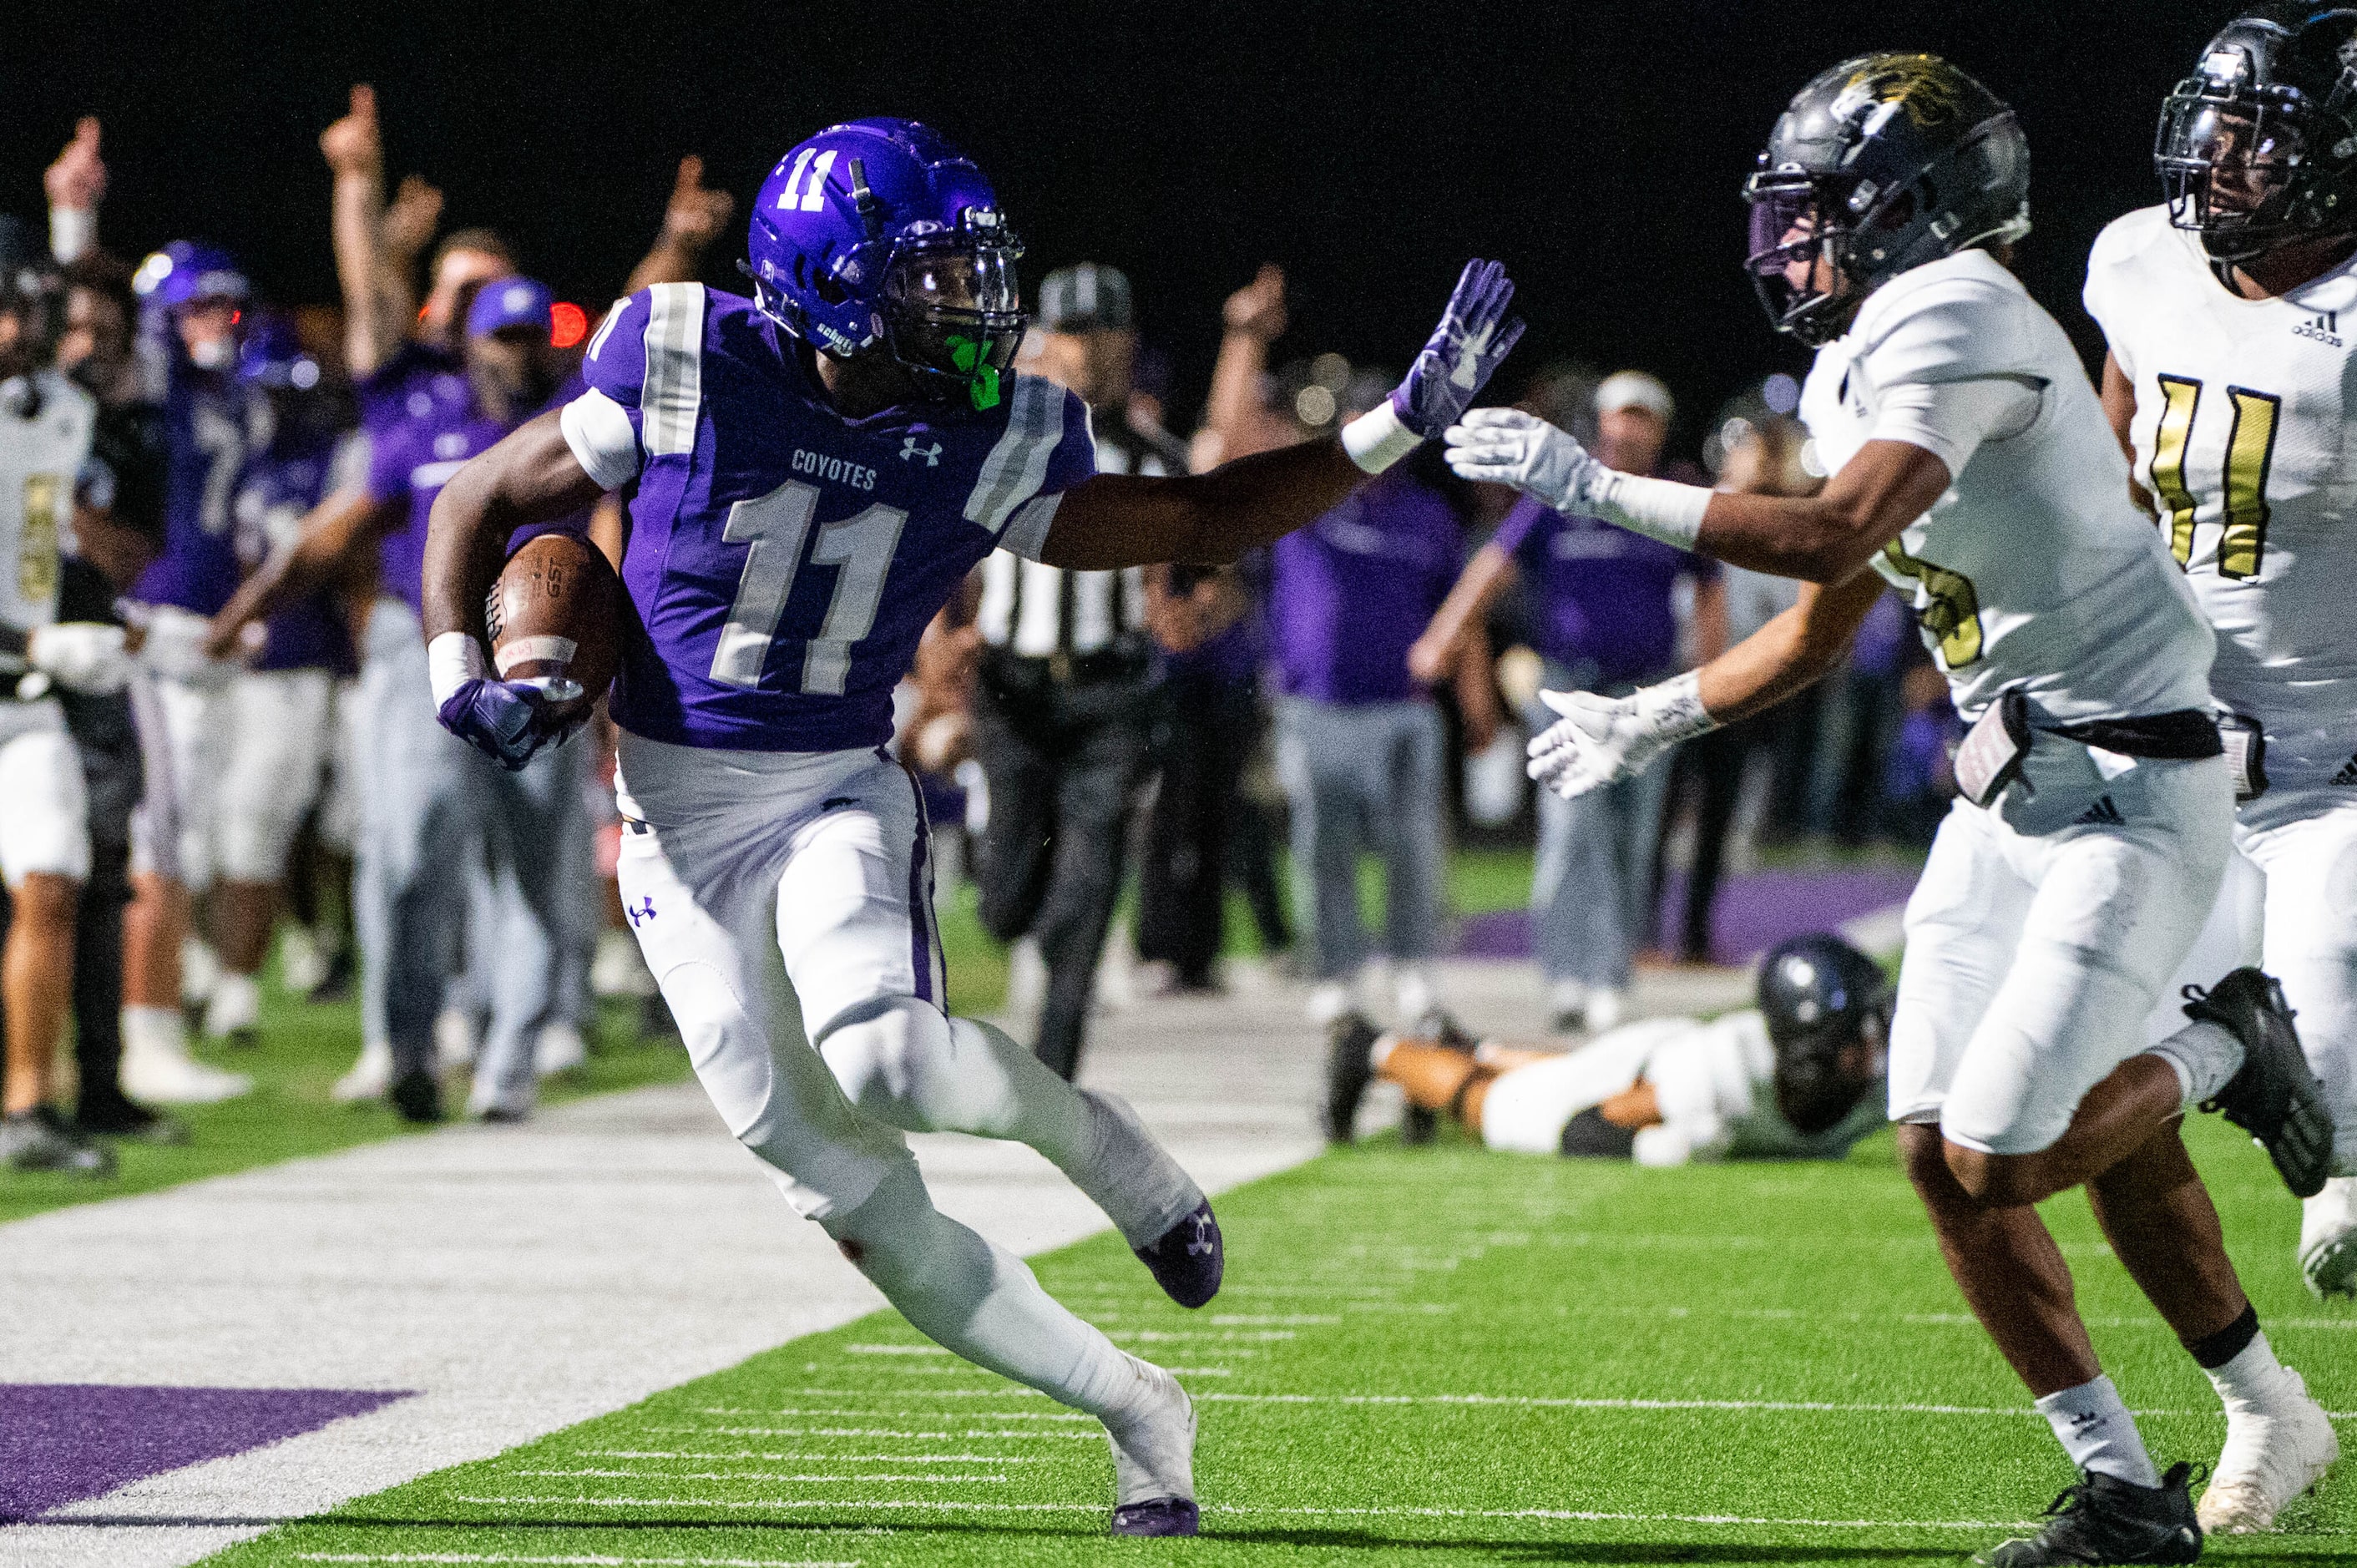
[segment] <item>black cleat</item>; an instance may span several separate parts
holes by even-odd
[[[1198,1206],[1149,1247],[1133,1250],[1168,1294],[1180,1305],[1193,1310],[1209,1303],[1219,1291],[1223,1275],[1224,1255],[1222,1233],[1208,1199]]]
[[[307,993],[306,999],[311,1004],[317,1005],[346,1002],[353,995],[358,966],[351,947],[347,944],[339,946],[329,957],[324,976]]]
[[[1166,1498],[1117,1506],[1112,1516],[1111,1531],[1116,1535],[1138,1537],[1194,1537],[1199,1532],[1199,1509],[1191,1498]]]
[[[2279,983],[2255,967],[2234,970],[2206,992],[2196,986],[2185,987],[2187,1016],[2224,1027],[2243,1044],[2246,1057],[2241,1069],[2202,1109],[2220,1111],[2266,1151],[2294,1196],[2306,1199],[2320,1192],[2331,1170],[2334,1125],[2321,1101],[2321,1089],[2305,1057]]]
[[[414,1123],[437,1123],[443,1116],[439,1084],[432,1072],[414,1069],[396,1078],[389,1090],[388,1097],[404,1120]]]
[[[117,1165],[112,1150],[82,1133],[57,1109],[45,1104],[0,1119],[0,1165],[22,1171],[52,1171],[99,1179],[113,1175]]]
[[[1328,1026],[1329,1047],[1326,1072],[1326,1100],[1322,1110],[1321,1125],[1330,1144],[1348,1144],[1354,1140],[1356,1116],[1374,1073],[1369,1055],[1378,1033],[1361,1015],[1346,1011]]]
[[[2200,1556],[2204,1538],[2189,1492],[2192,1466],[2180,1461],[2164,1475],[2158,1487],[2146,1488],[2101,1472],[2087,1471],[2048,1507],[2047,1521],[2036,1536],[2005,1541],[1974,1559],[1990,1568],[2043,1568],[2047,1565],[2191,1563]]]

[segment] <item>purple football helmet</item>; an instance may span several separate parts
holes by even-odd
[[[242,303],[250,295],[250,284],[231,256],[224,251],[195,242],[175,240],[145,259],[135,274],[133,286],[149,307],[179,308],[203,300],[222,299]]]
[[[815,348],[846,358],[879,344],[938,398],[965,398],[977,410],[995,406],[1026,326],[1014,265],[1023,252],[980,168],[932,130],[912,120],[874,117],[831,126],[789,151],[765,180],[755,201],[748,240],[749,267],[759,310]]]
[[[264,312],[253,321],[243,336],[239,353],[239,375],[242,380],[274,390],[305,392],[317,388],[322,376],[319,363],[303,346],[292,321],[276,312]]]

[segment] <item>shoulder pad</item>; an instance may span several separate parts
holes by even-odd
[[[1974,250],[1913,270],[1885,285],[1867,301],[1851,335],[1857,347],[1856,360],[1867,367],[1875,385],[1936,383],[2006,375],[2039,374],[2035,329],[2039,308],[2018,280],[1986,253]]]

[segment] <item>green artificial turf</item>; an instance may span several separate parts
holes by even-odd
[[[1884,1135],[1839,1165],[1705,1166],[1672,1171],[1491,1155],[1454,1138],[1418,1151],[1382,1139],[1233,1192],[1221,1203],[1231,1251],[1227,1289],[1197,1315],[1169,1305],[1110,1235],[1036,1260],[1047,1286],[1127,1347],[1175,1368],[1200,1402],[1205,1538],[1190,1542],[1113,1542],[1103,1534],[1112,1467],[1092,1423],[932,1348],[889,1314],[807,1338],[488,1461],[447,1470],[222,1553],[217,1563],[1956,1563],[2040,1510],[2070,1477],[2042,1420],[1959,1303]],[[2276,1345],[2336,1409],[2357,1402],[2357,1310],[2310,1302],[2290,1263],[2299,1213],[2255,1152],[2212,1120],[2193,1134],[2248,1283]],[[2049,1205],[2104,1359],[2162,1458],[2213,1459],[2223,1427],[2206,1383],[2135,1293],[2075,1195]],[[2293,1508],[2284,1534],[2216,1543],[2212,1555],[2314,1562],[2357,1557],[2353,1494],[2336,1487]]]

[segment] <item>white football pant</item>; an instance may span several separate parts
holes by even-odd
[[[339,732],[332,719],[333,675],[324,669],[241,671],[229,685],[219,705],[226,718],[225,755],[215,805],[215,869],[223,879],[274,885],[284,875],[291,845],[304,818],[322,792],[325,771]]]
[[[2040,736],[2026,767],[2028,791],[2015,785],[1991,811],[1958,801],[1944,821],[1906,914],[1907,937],[1889,1055],[1891,1120],[1938,1123],[1948,1141],[1993,1155],[2035,1154],[2060,1140],[2088,1090],[2147,1045],[2146,1024],[2216,899],[2231,843],[2231,785],[2224,759],[2135,762],[2108,779],[2086,747]]]
[[[91,865],[84,779],[78,751],[64,728],[61,713],[54,702],[24,703],[0,703],[0,877],[13,889],[27,875],[46,874],[86,881]]]
[[[853,1105],[813,1042],[865,1041],[853,1053],[877,1107],[915,1124],[920,1099],[948,1114],[964,1097],[971,1108],[1016,1107],[1034,1083],[1013,1079],[982,1031],[942,1012],[942,966],[932,919],[928,835],[915,780],[877,751],[805,754],[705,750],[654,742],[621,733],[616,800],[625,821],[618,872],[622,902],[704,1085],[732,1133],[762,1160],[796,1211],[820,1223],[914,1326],[955,1352],[1093,1414],[1114,1409],[1138,1384],[1129,1359],[1046,1294],[1025,1264],[934,1208],[900,1130]]]

